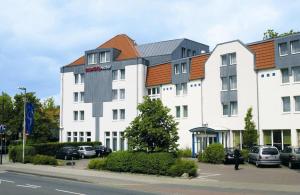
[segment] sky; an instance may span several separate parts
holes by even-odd
[[[281,33],[291,30],[300,31],[300,23],[299,16],[300,1],[288,0],[283,1],[259,0],[171,0],[55,0],[1,0],[0,9],[0,90],[12,95],[19,93],[18,86],[25,86],[29,92],[35,92],[40,99],[45,99],[53,96],[58,105],[60,101],[60,67],[70,63],[82,55],[87,50],[94,49],[102,43],[118,34],[127,34],[139,44],[181,38],[186,38],[209,45],[211,50],[219,43],[239,39],[245,43],[253,42],[261,40],[266,29],[273,29],[277,32]]]

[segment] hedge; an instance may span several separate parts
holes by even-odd
[[[66,142],[62,143],[56,142],[49,142],[49,143],[31,144],[29,145],[35,148],[36,154],[51,156],[55,156],[56,152],[61,148],[67,146],[72,146],[77,147],[83,145],[87,145],[92,146],[101,145],[101,142]]]
[[[31,158],[33,164],[38,165],[36,164],[45,165],[56,165],[54,166],[58,165],[58,161],[53,157],[51,156],[41,155],[37,155],[33,157],[32,156],[32,160]]]
[[[13,161],[14,162],[23,162],[23,147],[22,145],[18,145],[16,146],[10,147],[9,152],[9,159]],[[31,162],[31,158],[36,154],[35,148],[31,146],[25,146],[25,163]]]
[[[223,145],[218,143],[215,143],[210,145],[204,150],[204,154],[202,156],[202,160],[205,162],[217,164],[218,163],[222,163],[224,161],[225,155],[224,149]]]
[[[191,176],[195,176],[197,173],[197,167],[194,161],[188,160],[176,160],[176,156],[172,153],[167,153],[163,152],[159,153],[132,152],[127,151],[121,151],[115,152],[110,154],[106,159],[94,159],[89,162],[88,168],[90,169],[107,170],[119,172],[127,172],[148,174],[163,175],[180,176],[184,173],[188,173]]]
[[[192,157],[192,153],[191,148],[186,148],[184,149],[179,149],[177,152],[177,156],[180,157],[191,158]]]

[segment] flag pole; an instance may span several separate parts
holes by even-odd
[[[19,89],[24,91],[24,110],[23,125],[23,145],[22,156],[22,160],[24,164],[25,162],[25,141],[26,137],[25,139],[26,131],[25,133],[26,129],[26,100],[27,102],[26,97],[26,88],[24,87],[19,87]]]

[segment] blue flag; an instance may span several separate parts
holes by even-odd
[[[30,135],[32,131],[33,127],[34,117],[34,108],[32,103],[26,103],[26,116],[25,114],[26,118],[25,117],[26,121],[26,135]]]

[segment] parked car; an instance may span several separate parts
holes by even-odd
[[[277,148],[273,146],[255,146],[253,147],[252,147],[249,153],[248,162],[251,163],[256,163],[254,164],[258,167],[261,165],[275,165],[280,166],[281,162],[280,160],[280,156],[279,152]]]
[[[104,146],[98,145],[100,146],[96,146],[94,147],[96,154],[96,156],[100,157],[105,156],[106,156],[112,152],[112,151],[111,149]]]
[[[295,166],[300,165],[300,147],[296,147],[288,146],[281,152],[280,157],[282,164],[287,164],[290,169],[293,169]]]
[[[233,163],[235,162],[234,157],[234,148],[226,148],[224,149],[225,155],[224,164],[228,164]],[[239,157],[239,163],[244,163],[244,159],[242,155]]]
[[[56,158],[59,159],[68,160],[73,158],[74,159],[79,159],[80,155],[78,151],[77,152],[77,148],[70,146],[65,146],[67,147],[63,147],[59,149],[56,153]]]
[[[92,157],[96,155],[96,153],[92,146],[79,146],[78,149],[79,154],[80,152],[80,156],[83,160],[85,157]]]

